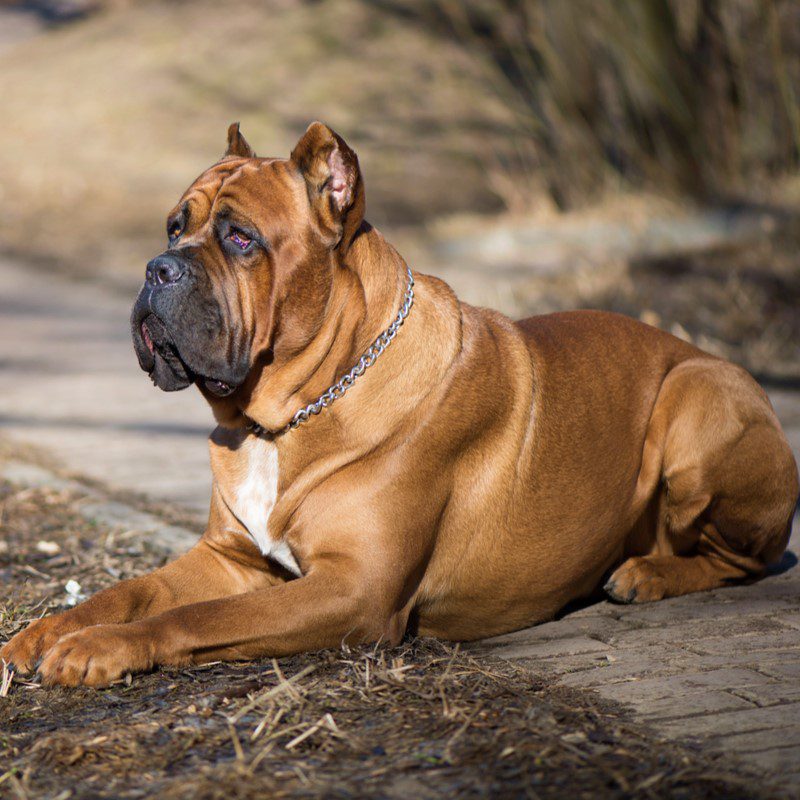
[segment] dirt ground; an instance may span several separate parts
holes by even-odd
[[[590,692],[555,687],[546,679],[502,661],[471,657],[452,644],[416,639],[395,648],[364,648],[229,665],[219,663],[134,677],[105,690],[47,690],[18,676],[0,689],[0,798],[158,798],[331,797],[429,798],[440,797],[586,797],[755,798],[780,796],[760,779],[731,769],[724,758],[714,759],[697,750],[656,742],[652,732],[629,722],[625,710],[599,700]],[[67,602],[66,582],[76,580],[85,594],[158,565],[162,559],[133,531],[114,531],[87,523],[77,510],[82,498],[77,494],[0,486],[0,579],[5,587],[0,603],[0,641],[34,618]]]

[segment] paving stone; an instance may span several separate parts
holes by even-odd
[[[800,653],[796,653],[794,658],[783,658],[778,661],[771,660],[763,662],[759,667],[759,671],[774,678],[795,680],[800,678]]]
[[[800,598],[797,591],[798,583],[795,573],[793,571],[785,574],[774,576],[770,579],[755,582],[749,585],[732,587],[720,591],[717,596],[721,598],[722,591],[732,600],[739,603],[754,600],[762,601],[768,599],[786,599],[800,606]]]
[[[743,687],[734,689],[734,693],[758,706],[770,706],[783,703],[800,701],[800,685],[781,682],[758,686]]]
[[[656,624],[670,625],[677,623],[692,623],[705,619],[720,620],[731,617],[760,614],[771,616],[784,611],[795,611],[798,601],[787,598],[778,598],[748,599],[746,604],[737,601],[734,595],[726,601],[705,600],[702,593],[648,604],[626,606],[623,619],[630,615],[634,617],[635,621],[644,626]],[[768,584],[770,579],[764,579],[759,585]],[[733,586],[729,591],[734,592]]]
[[[734,616],[721,619],[716,618],[695,620],[691,623],[674,623],[666,626],[622,629],[618,631],[612,629],[610,635],[603,639],[616,648],[634,647],[639,648],[646,645],[674,643],[686,646],[698,642],[702,644],[705,638],[710,642],[717,640],[725,640],[724,645],[729,651],[731,637],[738,637],[746,633],[762,633],[767,636],[792,629],[782,623],[782,619],[760,615]]]
[[[595,603],[582,607],[570,612],[566,619],[581,619],[604,618],[613,619],[619,621],[624,621],[625,617],[624,611],[627,607],[605,600],[602,600]]]
[[[648,678],[603,686],[601,692],[606,697],[627,702],[645,702],[669,698],[674,702],[675,698],[704,691],[722,689],[727,690],[736,689],[740,695],[746,686],[748,691],[753,687],[769,688],[770,678],[753,670],[738,668],[730,668],[655,678]]]
[[[612,661],[598,656],[569,659],[554,658],[536,664],[550,664],[555,672],[563,673],[562,682],[566,685],[581,687],[596,687],[601,685],[635,680],[639,678],[658,676],[667,676],[699,671],[700,658],[686,653],[665,652],[662,648],[643,648],[641,652],[633,649],[610,652]]]
[[[695,653],[702,655],[712,655],[721,652],[725,653],[733,651],[738,655],[771,651],[791,652],[800,650],[800,630],[787,629],[782,631],[738,635],[727,639],[721,639],[717,637],[705,639],[689,639],[683,646]]]
[[[521,642],[516,644],[492,648],[492,654],[507,659],[514,659],[525,658],[529,660],[558,656],[600,652],[608,652],[610,648],[605,643],[586,637],[573,637],[569,638],[546,641],[534,641],[526,644]]]
[[[749,732],[720,736],[712,736],[707,739],[707,744],[717,750],[752,753],[770,749],[791,746],[800,746],[800,726],[767,729],[755,733]],[[800,761],[797,766],[800,770]]]
[[[626,631],[634,630],[635,626],[633,622],[602,616],[579,617],[570,615],[566,618],[538,625],[532,628],[522,630],[484,640],[472,647],[477,649],[488,647],[502,647],[522,642],[527,643],[569,639],[577,637],[587,637],[607,642],[614,636]]]
[[[777,727],[800,727],[800,702],[765,708],[748,708],[743,710],[720,713],[683,720],[670,721],[658,723],[660,732],[680,737],[690,736],[701,737],[740,733],[747,731],[772,730]]]
[[[712,715],[716,713],[756,707],[754,704],[741,697],[722,691],[706,691],[693,693],[690,697],[683,696],[678,702],[675,697],[630,701],[618,698],[638,711],[643,720],[666,720],[677,719],[702,715]],[[605,686],[599,690],[600,694],[605,696]]]
[[[762,662],[751,653],[710,656],[701,656],[678,650],[654,649],[645,648],[641,651],[632,648],[623,650],[613,650],[608,653],[613,660],[609,660],[605,654],[589,654],[563,658],[554,657],[530,662],[532,667],[547,668],[550,673],[560,675],[563,683],[573,686],[597,687],[602,685],[629,682],[652,677],[660,678],[686,675],[728,667],[749,669],[762,672],[776,662]]]

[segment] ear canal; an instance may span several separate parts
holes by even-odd
[[[320,122],[313,122],[293,150],[291,158],[305,179],[310,203],[316,212],[322,228],[330,232],[334,244],[342,244],[345,249],[361,224],[365,207],[363,182],[356,154],[336,132]]]
[[[228,144],[224,157],[233,156],[247,158],[254,158],[256,155],[240,131],[240,127],[239,122],[233,122],[228,129]]]
[[[359,169],[357,157],[337,134],[334,134],[338,145],[332,149],[328,157],[328,164],[330,171],[330,175],[328,187],[332,201],[337,209],[341,212],[345,211],[352,205],[359,176]]]

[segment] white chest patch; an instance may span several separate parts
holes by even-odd
[[[289,546],[283,539],[272,539],[268,527],[269,519],[277,498],[278,478],[278,458],[276,446],[272,443],[256,437],[251,437],[242,445],[243,455],[247,464],[247,470],[244,478],[237,486],[233,487],[232,496],[229,500],[231,510],[248,532],[263,554],[297,576],[302,574]]]

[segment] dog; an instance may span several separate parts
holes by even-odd
[[[356,155],[337,133],[314,122],[287,159],[257,158],[235,123],[229,128],[227,153],[193,183],[167,218],[168,248],[150,262],[132,314],[132,337],[140,365],[165,392],[197,385],[219,424],[209,439],[213,484],[207,531],[189,552],[154,573],[127,580],[64,612],[35,621],[3,647],[0,656],[23,672],[37,669],[47,684],[103,686],[130,672],[213,661],[278,656],[360,642],[398,642],[407,631],[454,640],[475,640],[539,623],[602,586],[616,602],[641,603],[756,579],[785,551],[798,494],[798,468],[766,395],[746,371],[655,328],[620,315],[593,311],[558,313],[514,322],[499,313],[461,303],[445,282],[413,272],[381,234],[364,220],[365,186]]]

